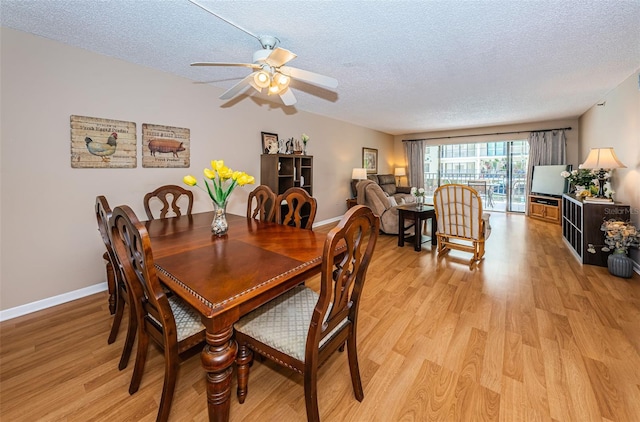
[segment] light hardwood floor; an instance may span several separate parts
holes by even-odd
[[[454,251],[441,260],[427,243],[419,254],[410,246],[398,249],[395,237],[381,235],[369,272],[361,305],[358,338],[359,355],[365,395],[363,403],[354,400],[345,352],[336,354],[319,370],[319,404],[322,421],[640,421],[640,275],[628,280],[610,276],[606,268],[580,265],[564,246],[559,226],[514,215],[495,213],[491,217],[493,229],[484,262],[471,271],[465,262],[470,255]],[[139,392],[131,396],[127,392],[134,361],[123,372],[116,369],[125,334],[124,324],[114,345],[106,345],[110,324],[106,292],[6,322],[0,324],[0,420],[5,421],[154,421],[162,386],[163,357],[152,349]],[[246,404],[238,405],[233,381],[231,421],[306,421],[301,377],[268,363],[256,361],[251,372]],[[205,383],[198,355],[182,363],[170,419],[176,421],[206,421]]]

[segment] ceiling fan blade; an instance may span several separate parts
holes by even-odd
[[[288,88],[284,91],[279,93],[281,99],[286,106],[290,106],[296,103],[298,101],[297,100],[291,89]]]
[[[256,69],[261,67],[261,66],[257,64],[241,63],[235,63],[213,62],[195,62],[190,64],[192,65],[190,66],[227,66],[242,67],[246,67]]]
[[[333,89],[337,88],[338,82],[336,79],[309,71],[291,67],[281,67],[279,70],[280,72],[293,78],[305,82],[322,87]]]
[[[274,49],[265,60],[265,64],[266,63],[273,67],[279,67],[283,65],[297,57],[297,55],[288,50],[279,47]]]
[[[252,83],[254,74],[252,73],[246,77],[226,91],[218,98],[225,100],[231,99],[244,90],[248,87],[253,85]]]

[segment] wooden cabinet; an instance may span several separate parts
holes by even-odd
[[[625,221],[630,218],[630,206],[617,203],[586,203],[572,195],[564,194],[562,200],[562,230],[565,243],[569,246],[578,260],[584,264],[607,266],[608,253],[601,251],[604,241],[604,232],[600,228],[604,220],[613,219]],[[595,253],[591,253],[587,251],[589,244],[594,245]]]
[[[529,217],[535,218],[559,224],[561,223],[561,199],[559,198],[536,195],[529,195]]]
[[[300,187],[304,189],[311,195],[313,195],[313,157],[305,155],[269,154],[263,154],[261,157],[261,176],[260,183],[269,186],[277,195],[283,193],[288,189],[292,187]]]

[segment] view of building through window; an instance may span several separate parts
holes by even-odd
[[[453,183],[464,184],[472,186],[482,195],[484,208],[490,210],[524,212],[526,199],[525,194],[525,186],[529,146],[526,140],[507,141],[429,146],[425,148],[425,157],[424,170],[425,188],[430,196],[439,185]]]

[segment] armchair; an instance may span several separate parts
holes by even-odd
[[[399,230],[398,212],[396,199],[392,196],[387,196],[380,185],[371,180],[362,180],[356,184],[357,196],[357,204],[366,206],[372,209],[373,213],[380,218],[380,230],[387,234],[398,234]],[[411,228],[413,224],[411,222],[407,222],[405,229]]]
[[[476,190],[468,186],[456,184],[448,184],[440,187],[434,192],[434,205],[437,223],[437,230],[438,254],[444,253],[451,249],[457,249],[474,254],[469,264],[482,260],[485,252],[485,242],[489,237],[491,228],[489,222],[490,215],[483,212],[481,197]]]

